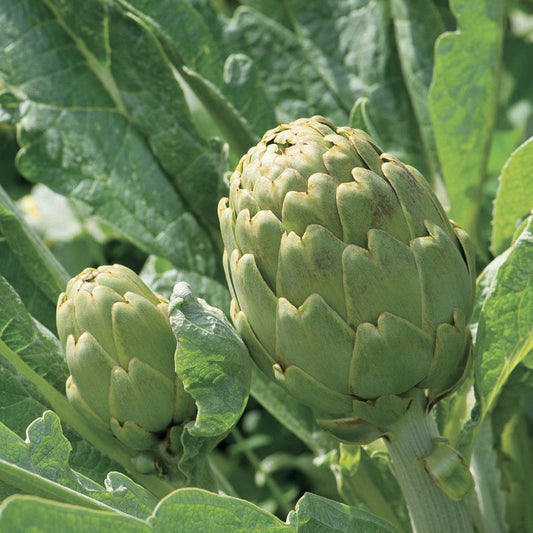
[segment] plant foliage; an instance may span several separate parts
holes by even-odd
[[[0,0],[0,435],[0,530],[5,531],[322,531],[390,532],[411,530],[406,509],[380,444],[341,447],[316,425],[309,411],[252,368],[241,343],[224,316],[229,310],[216,208],[219,198],[227,194],[227,174],[266,130],[301,117],[321,114],[337,124],[364,128],[389,152],[422,171],[452,218],[471,235],[476,249],[478,272],[476,307],[470,327],[475,337],[473,369],[463,386],[434,409],[441,432],[470,464],[477,487],[467,498],[478,532],[533,532],[533,173],[532,119],[533,115],[533,4],[528,0],[260,0]],[[179,466],[187,481],[178,487],[163,476],[135,468],[123,446],[90,430],[65,398],[68,370],[55,327],[55,304],[68,279],[86,267],[117,262],[136,270],[152,289],[170,299],[171,322],[179,342],[175,365],[199,407],[199,416],[184,431],[185,454]]]

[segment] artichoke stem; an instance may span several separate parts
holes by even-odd
[[[454,501],[435,483],[424,469],[420,461],[430,453],[435,440],[440,437],[434,418],[424,410],[425,398],[420,390],[405,415],[392,425],[385,441],[391,459],[392,469],[400,486],[409,511],[413,533],[473,533],[472,521],[464,501]]]

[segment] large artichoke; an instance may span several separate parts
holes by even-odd
[[[384,152],[363,130],[336,127],[327,120],[317,116],[273,128],[241,159],[230,180],[230,194],[219,203],[219,217],[225,249],[224,266],[232,297],[232,318],[258,366],[314,411],[321,424],[342,439],[365,443],[383,434],[383,428],[403,414],[416,388],[426,390],[428,406],[453,389],[460,380],[468,362],[471,343],[467,323],[472,310],[475,278],[473,252],[468,236],[450,222],[435,195],[418,171]]]
[[[181,424],[195,416],[195,403],[184,390],[182,382],[175,373],[174,356],[177,341],[170,326],[167,301],[152,292],[134,272],[120,264],[86,269],[68,282],[66,292],[60,295],[57,308],[57,328],[71,374],[67,381],[67,395],[72,404],[93,424],[113,434],[133,451],[158,450],[171,455],[180,449]]]

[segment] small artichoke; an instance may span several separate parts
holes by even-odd
[[[60,295],[57,307],[57,327],[70,372],[66,387],[69,400],[93,425],[112,433],[124,444],[136,452],[160,449],[166,453],[179,452],[181,424],[195,416],[195,402],[185,391],[182,383],[175,373],[174,358],[177,342],[170,326],[167,301],[152,292],[132,270],[120,265],[86,269],[68,282],[66,292]]]
[[[314,411],[319,423],[345,441],[368,442],[383,434],[383,428],[403,415],[416,389],[426,390],[429,406],[457,386],[469,362],[471,340],[467,324],[473,305],[475,276],[474,255],[468,235],[449,221],[442,207],[420,173],[385,152],[364,131],[346,127],[337,128],[323,117],[316,116],[273,128],[240,161],[230,180],[230,195],[219,202],[219,217],[224,246],[224,266],[232,297],[232,318],[258,366]]]

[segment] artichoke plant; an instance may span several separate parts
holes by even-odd
[[[153,293],[133,271],[120,265],[86,269],[68,282],[66,291],[60,295],[57,307],[57,327],[70,372],[66,387],[69,400],[93,425],[116,436],[132,453],[150,451],[170,459],[180,451],[181,423],[194,418],[196,410],[194,401],[184,390],[183,384],[175,373],[174,356],[177,341],[171,329],[168,314],[168,301]]]
[[[232,297],[232,318],[258,366],[273,379],[277,380],[295,397],[312,408],[320,424],[343,440],[367,443],[382,435],[385,427],[402,416],[417,389],[425,392],[428,407],[456,387],[469,363],[471,341],[467,323],[472,311],[475,279],[474,254],[467,234],[450,221],[421,173],[383,151],[365,131],[345,127],[337,128],[323,117],[316,116],[273,128],[243,156],[231,177],[229,197],[219,201],[219,217],[224,246],[224,266]]]

